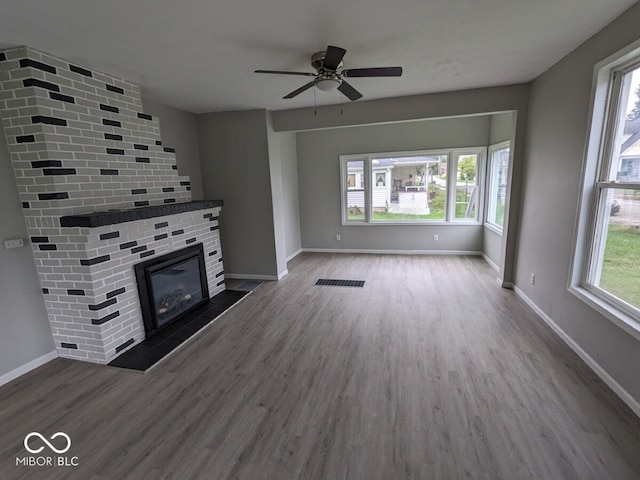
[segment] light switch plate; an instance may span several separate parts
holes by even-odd
[[[4,245],[5,249],[9,249],[20,248],[24,246],[24,242],[22,238],[18,239],[14,239],[6,240],[4,241]]]

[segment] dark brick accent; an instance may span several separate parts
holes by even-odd
[[[108,293],[107,292],[106,298],[109,299],[126,292],[126,288],[124,287],[117,289]]]
[[[163,143],[159,140],[156,140],[155,144],[157,145],[155,146],[161,146],[162,144]]]
[[[0,52],[0,61],[6,61],[6,54],[4,52]]]
[[[20,136],[16,136],[16,139],[17,143],[31,143],[35,142],[35,138],[34,135],[24,135]]]
[[[122,135],[108,133],[104,133],[104,136],[106,140],[122,141],[123,139]]]
[[[150,250],[140,254],[140,258],[143,258],[154,255],[155,254],[155,250]]]
[[[119,170],[115,169],[100,169],[100,175],[106,176],[110,176],[119,175]]]
[[[154,241],[157,241],[162,240],[168,238],[168,234],[164,233],[165,234],[162,234],[154,236]]]
[[[131,253],[133,254],[145,251],[147,250],[147,246],[142,245],[131,249]]]
[[[147,193],[147,189],[146,188],[143,188],[139,189],[132,189],[131,192],[132,195],[146,194]]]
[[[31,236],[30,239],[32,243],[48,243],[49,241],[49,237],[47,236]]]
[[[223,275],[224,275],[224,271],[220,271],[222,272],[218,272],[215,276],[217,278],[218,278]]]
[[[102,255],[104,256],[95,257],[91,259],[82,259],[80,260],[80,264],[84,266],[90,266],[109,261],[111,259],[110,255]]]
[[[138,163],[150,163],[150,158],[148,157],[135,157],[135,161]]]
[[[114,238],[119,238],[120,234],[119,231],[114,231],[116,232],[110,232],[102,234],[99,235],[100,240],[106,240]]]
[[[134,339],[132,338],[131,338],[115,349],[117,353],[123,350],[134,343]]]
[[[168,222],[162,222],[154,225],[155,229],[158,229],[163,228],[168,226]]]
[[[172,187],[163,187],[162,192],[166,193],[173,192],[176,190]]]
[[[115,113],[119,113],[119,108],[117,107],[112,106],[103,104],[100,104],[100,108],[101,110],[110,112]]]
[[[57,192],[55,193],[39,193],[38,196],[39,200],[43,201],[50,200],[57,200],[68,199],[69,197],[68,193],[66,192]]]
[[[139,144],[135,144],[133,145],[134,149],[139,150],[149,150],[149,146],[147,145]]]
[[[163,148],[164,152],[169,153],[175,153],[175,148],[171,147],[165,147]]]
[[[169,199],[164,199],[163,203],[166,204],[172,203],[176,203],[176,199],[172,198],[167,198]]]
[[[135,207],[144,207],[149,206],[149,201],[135,201],[134,204]]]
[[[203,217],[204,218],[209,218],[213,217],[213,213],[209,212],[211,213],[204,214]]]
[[[106,89],[112,92],[123,94],[125,93],[123,89],[119,87],[114,86],[109,84],[106,84]]]
[[[30,67],[45,71],[54,74],[58,73],[57,72],[56,68],[50,65],[39,62],[31,59],[25,58],[26,59],[21,59],[19,63],[21,68]]]
[[[116,127],[120,127],[122,126],[120,121],[116,121],[108,119],[103,119],[102,121],[103,125]]]
[[[138,245],[137,241],[131,241],[119,245],[119,248],[122,250],[137,246]]]
[[[67,121],[63,119],[39,115],[31,117],[32,123],[35,124],[39,123],[58,126],[67,126]]]
[[[33,78],[29,78],[23,80],[24,87],[29,87],[34,86],[49,90],[55,92],[59,92],[60,88],[58,85],[48,82]]]
[[[224,284],[226,282],[223,280],[221,281],[216,284],[216,286],[220,286]]]
[[[78,349],[78,345],[73,343],[69,343],[61,342],[61,346],[62,348],[71,349]]]
[[[190,181],[181,181],[180,184],[182,186],[188,186],[190,185]]]
[[[122,149],[110,148],[106,148],[106,153],[109,154],[120,155],[124,155],[125,153],[126,152]]]
[[[86,295],[85,290],[81,289],[67,289],[67,294],[69,295],[84,296]]]
[[[188,244],[195,243],[197,239],[195,237],[193,238],[187,239],[185,243],[188,245]]]
[[[60,167],[62,166],[62,162],[58,160],[46,160],[44,161],[33,161],[31,162],[32,168],[54,167]]]
[[[178,169],[177,165],[172,165],[172,169],[174,170],[178,170]]]
[[[75,98],[70,96],[57,93],[53,92],[50,92],[49,95],[51,99],[65,102],[75,104]]]
[[[69,67],[72,72],[80,74],[88,77],[92,77],[92,72],[88,70],[81,67],[70,64]]]
[[[75,168],[47,168],[43,169],[43,175],[48,176],[74,175],[78,174],[77,173]]]
[[[30,208],[30,206],[29,202],[22,202],[22,207],[26,209]]]
[[[42,251],[55,251],[57,250],[57,246],[54,244],[40,244],[39,246],[39,250]]]
[[[141,112],[137,113],[138,118],[148,120],[152,120],[152,116],[144,113],[139,113]]]
[[[217,254],[218,252],[219,251],[215,250],[213,251],[208,254],[209,256],[213,256]]]
[[[117,107],[113,107],[110,105],[106,105],[103,103],[101,103],[100,106],[100,110],[102,110],[106,112],[116,113],[120,113],[120,109]]]
[[[45,294],[49,294],[49,289],[47,288],[42,288],[42,293]]]
[[[113,305],[117,303],[117,299],[116,298],[112,298],[110,299],[105,301],[99,304],[93,305],[89,305],[88,307],[90,311],[98,311],[107,307],[111,305]]]
[[[211,228],[210,226],[210,231],[214,231],[219,229],[219,227],[217,226],[212,226]]]
[[[118,317],[120,314],[119,310],[99,319],[92,319],[91,322],[94,325],[101,325],[113,319]]]
[[[184,234],[184,230],[183,229],[179,229],[179,230],[172,231],[171,234],[172,236],[176,236],[179,235]]]

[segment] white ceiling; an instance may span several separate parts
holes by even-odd
[[[225,0],[118,0],[100,1],[74,0],[0,0],[0,47],[26,45],[142,85],[145,96],[194,113],[228,110],[263,108],[278,110],[314,105],[314,90],[318,105],[341,103],[341,94],[310,89],[294,99],[283,101],[282,97],[310,80],[304,77],[254,74],[255,69],[310,71],[310,55],[329,44],[346,48],[345,68],[403,65],[405,74],[400,78],[350,79],[350,83],[364,94],[363,100],[524,82],[532,80],[636,2],[632,0]]]

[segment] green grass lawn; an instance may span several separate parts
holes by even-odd
[[[610,225],[607,238],[600,282],[600,287],[640,309],[640,228],[618,225]]]

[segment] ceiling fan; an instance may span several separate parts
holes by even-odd
[[[342,60],[347,50],[334,46],[328,46],[326,50],[313,54],[311,58],[311,65],[317,73],[268,70],[255,70],[255,73],[294,75],[314,77],[313,80],[283,97],[285,99],[290,99],[315,86],[319,89],[325,91],[336,89],[352,101],[360,99],[363,95],[347,82],[343,78],[368,77],[398,77],[402,75],[402,67],[397,66],[391,67],[362,68],[354,69],[344,69],[337,71],[344,65]]]

